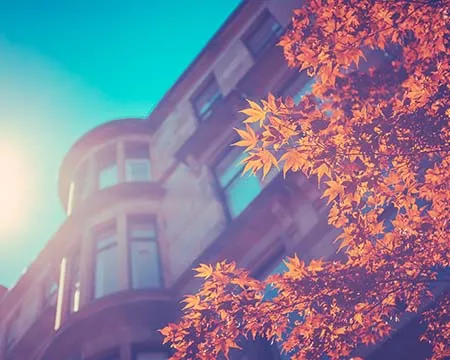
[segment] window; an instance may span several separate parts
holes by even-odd
[[[214,76],[212,74],[200,88],[200,89],[193,98],[192,101],[196,114],[201,121],[205,120],[211,116],[214,105],[215,105],[222,100],[222,94]]]
[[[119,289],[118,272],[117,264],[119,259],[117,245],[117,232],[115,223],[101,227],[95,230],[94,238],[96,254],[95,255],[95,298],[99,298],[117,291]]]
[[[97,163],[97,181],[98,189],[104,189],[108,187],[112,186],[118,183],[118,173],[116,147],[114,144],[113,146],[109,146],[103,149],[98,152],[96,157]]]
[[[215,170],[216,175],[221,188],[224,194],[225,200],[232,218],[236,217],[245,210],[250,203],[258,196],[262,189],[262,185],[259,178],[257,176],[248,174],[242,176],[242,172],[244,165],[239,163],[247,156],[240,148],[233,147],[220,162],[216,165]]]
[[[79,251],[73,257],[71,261],[70,273],[69,294],[70,307],[69,310],[71,314],[79,310],[80,300],[80,260]]]
[[[276,42],[283,32],[283,28],[268,11],[265,11],[257,21],[252,29],[248,35],[244,40],[245,45],[247,46],[250,51],[255,57],[261,55],[264,51],[272,46]]]
[[[82,164],[77,171],[75,177],[74,185],[75,187],[75,198],[77,202],[81,199],[85,198],[87,194],[87,180],[88,174],[87,167],[87,163],[86,161],[82,163]]]
[[[166,353],[160,352],[139,352],[135,355],[134,360],[166,360],[168,359],[168,355]]]
[[[59,278],[58,280],[58,273],[55,267],[51,267],[44,281],[43,290],[43,307],[52,306],[56,305]]]
[[[155,221],[153,217],[147,216],[133,216],[128,218],[128,235],[131,270],[131,285],[133,289],[158,288],[162,286],[161,273],[159,263],[159,258]]]
[[[303,97],[304,96],[312,92],[312,87],[315,81],[315,78],[309,77],[305,70],[294,77],[287,85],[282,92],[282,96],[288,96],[292,97],[295,104],[298,104]]]
[[[126,142],[125,145],[125,171],[126,181],[133,182],[143,182],[151,180],[151,173],[149,153],[149,144],[145,142]]]

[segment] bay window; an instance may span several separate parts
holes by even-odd
[[[128,230],[127,228],[131,269],[131,287],[134,289],[139,289],[158,288],[162,286],[162,276],[160,268],[160,263],[157,239],[156,226],[154,217],[145,215],[129,216],[127,220]]]
[[[143,182],[151,180],[151,172],[149,152],[149,144],[146,142],[125,142],[125,180],[129,182]]]
[[[95,254],[95,288],[94,295],[96,299],[115,292],[119,290],[118,263],[119,257],[117,245],[117,237],[116,224],[112,222],[111,224],[105,225],[94,230]]]

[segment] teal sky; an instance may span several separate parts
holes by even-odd
[[[0,218],[0,284],[10,287],[16,282],[25,268],[36,256],[65,218],[56,191],[58,169],[64,155],[76,139],[93,127],[111,119],[129,116],[146,116],[208,41],[241,0],[178,0],[166,1],[144,0],[18,0],[12,1],[0,0],[0,187],[5,185],[4,175],[13,165],[22,178],[11,192],[12,196],[0,200],[0,215],[10,214],[13,208],[20,208],[20,221],[13,223]],[[7,157],[5,149],[12,149],[15,158]],[[9,203],[16,190],[14,203]]]

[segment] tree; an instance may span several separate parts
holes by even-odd
[[[427,326],[421,340],[432,344],[433,360],[450,356],[450,276],[447,270],[450,264],[450,125],[450,1],[439,0],[307,0],[302,8],[294,11],[292,25],[280,41],[288,64],[317,78],[312,92],[295,105],[291,98],[281,99],[271,95],[259,102],[248,101],[250,107],[241,111],[248,116],[244,128],[237,130],[241,138],[235,145],[243,147],[248,154],[244,171],[267,173],[274,166],[316,177],[330,206],[329,223],[342,231],[337,240],[344,260],[329,262],[316,259],[305,265],[296,255],[284,261],[288,269],[284,274],[271,276],[265,281],[254,280],[245,269],[237,269],[234,263],[223,262],[214,266],[202,265],[195,271],[204,281],[198,293],[185,299],[184,314],[178,324],[170,324],[160,331],[176,351],[172,359],[209,359],[223,356],[247,339],[259,337],[282,344],[283,350],[295,359],[350,358],[356,346],[374,344],[389,336],[405,313],[420,313]],[[381,66],[369,67],[374,52],[382,52],[387,60]],[[277,297],[265,299],[264,292],[268,285],[276,288]],[[297,314],[297,321],[292,321],[292,314]]]

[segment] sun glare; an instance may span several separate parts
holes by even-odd
[[[27,186],[30,179],[27,175],[27,170],[25,164],[25,157],[17,148],[9,144],[4,144],[0,143],[0,237],[10,231],[18,229],[24,220],[27,201]]]

